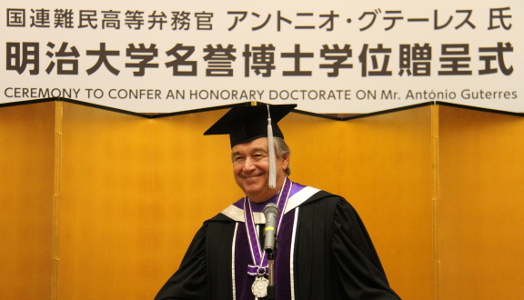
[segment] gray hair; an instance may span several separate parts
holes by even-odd
[[[285,155],[290,153],[291,152],[288,145],[286,143],[283,138],[278,137],[274,137],[275,152],[276,156],[276,157],[281,158]],[[289,163],[288,166],[285,171],[285,173],[288,177],[291,173],[291,169],[290,171]]]

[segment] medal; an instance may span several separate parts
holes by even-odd
[[[267,296],[267,288],[269,284],[269,280],[266,278],[261,276],[257,276],[254,281],[251,289],[254,296],[258,298],[262,298]]]
[[[259,244],[258,232],[255,229],[255,224],[250,202],[246,196],[244,199],[244,210],[246,231],[248,235],[248,242],[253,263],[248,265],[248,276],[255,276],[255,279],[252,285],[252,292],[255,297],[260,298],[266,297],[268,292],[269,281],[270,280],[263,276],[266,275],[268,270],[268,259],[265,252]],[[278,226],[277,227],[277,233],[283,218],[283,217],[288,198],[290,193],[292,184],[290,180],[286,178],[286,180],[279,194],[277,204],[280,212],[281,212],[277,219]]]

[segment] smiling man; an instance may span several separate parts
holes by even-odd
[[[284,140],[284,136],[277,124],[296,105],[258,105],[254,106],[236,106],[215,123],[205,134],[228,134],[230,139],[234,177],[245,196],[211,219],[207,220],[195,236],[177,272],[167,281],[155,299],[160,300],[173,299],[258,300],[267,299],[328,300],[337,299],[396,300],[400,299],[389,286],[385,273],[369,236],[357,212],[344,198],[290,180],[290,151]],[[276,247],[268,252],[264,251],[263,231],[266,220],[263,209],[269,205],[278,208],[275,223]]]
[[[262,137],[249,142],[235,145],[232,149],[232,153],[233,169],[236,182],[250,200],[255,203],[262,203],[269,199],[279,191],[278,187],[272,188],[269,187],[269,161],[268,138]],[[286,175],[285,172],[289,164],[289,153],[284,153],[280,156],[276,157],[276,176],[277,186],[281,187]]]

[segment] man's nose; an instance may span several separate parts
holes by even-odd
[[[256,167],[255,163],[253,159],[248,157],[249,158],[246,158],[243,168],[245,172],[249,172],[255,170],[256,168]]]

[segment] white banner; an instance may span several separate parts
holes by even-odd
[[[433,101],[444,102],[514,112],[524,112],[524,37],[524,0],[492,1],[468,1],[462,0],[424,1],[314,0],[289,1],[203,0],[181,1],[97,1],[77,2],[58,0],[50,2],[4,0],[1,5],[1,37],[0,104],[44,98],[59,97],[140,113],[169,113],[251,101],[259,101],[277,104],[297,104],[299,110],[317,113],[368,113]]]

